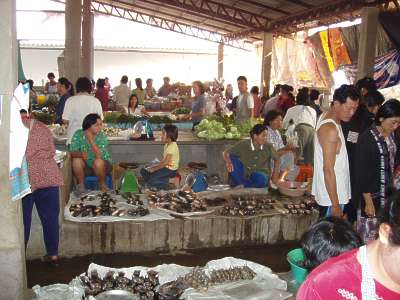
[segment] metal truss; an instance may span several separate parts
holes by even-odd
[[[329,18],[336,18],[336,22],[345,20],[354,16],[349,14],[365,6],[377,6],[392,2],[396,3],[396,0],[374,0],[370,1],[366,0],[349,1],[343,0],[338,0],[327,4],[310,9],[304,10],[303,12],[293,15],[285,17],[269,22],[263,29],[263,31],[281,34],[286,34],[308,29],[315,27],[315,22]],[[252,34],[260,33],[260,31],[253,29],[245,29],[233,33],[229,33],[224,36],[229,40],[236,39],[242,39]],[[293,0],[289,0],[290,2],[294,2]]]
[[[202,14],[206,17],[212,17],[215,21],[221,20],[228,21],[235,25],[243,25],[250,28],[262,30],[267,24],[271,20],[266,17],[255,13],[232,6],[210,0],[141,0],[141,2],[145,2],[153,4],[156,3],[165,6],[169,6],[182,11],[186,11],[190,13],[198,13]]]
[[[147,13],[139,12],[133,5],[130,9],[100,2],[93,0],[91,6],[92,11],[99,14],[116,17],[159,28],[197,38],[225,45],[243,50],[250,51],[248,46],[249,42],[245,40],[235,40],[226,38],[224,34],[216,31],[208,30],[195,26],[174,20],[167,17],[161,17]],[[65,0],[51,0],[55,2],[65,3]],[[181,19],[180,17],[176,16],[173,18]]]

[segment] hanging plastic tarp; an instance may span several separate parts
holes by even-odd
[[[273,40],[272,62],[271,81],[274,84],[280,83],[281,84],[288,84],[292,86],[296,89],[304,86],[325,87],[325,81],[323,80],[318,67],[314,52],[311,46],[304,42],[304,36],[298,36],[297,38],[291,39],[280,37]]]
[[[328,63],[324,53],[324,49],[323,48],[321,39],[319,35],[318,34],[314,34],[306,39],[306,42],[309,47],[312,48],[316,63],[317,63],[318,73],[320,74],[321,78],[324,83],[325,84],[323,85],[329,89],[334,85],[332,74],[329,70]]]
[[[21,55],[20,44],[18,40],[18,80],[24,82],[26,79],[23,68]]]
[[[374,79],[376,84],[379,89],[390,87],[395,85],[400,82],[400,50],[392,50],[386,54],[375,59],[374,68]],[[358,69],[356,64],[340,67],[345,72],[346,76],[349,81],[354,83],[356,81],[357,73]]]
[[[330,28],[328,31],[329,41],[332,57],[335,69],[338,69],[340,66],[352,64],[352,62],[348,54],[347,49],[342,39],[342,35],[340,29],[341,28]]]
[[[28,139],[29,130],[22,122],[20,115],[20,110],[23,109],[28,110],[29,102],[29,83],[24,84],[19,84],[15,90],[11,101],[10,124],[10,138],[9,161],[9,177],[11,186],[12,200],[17,200],[30,193],[30,187],[28,175],[28,169],[25,157],[25,153]]]
[[[379,20],[383,27],[393,43],[395,44],[396,48],[400,50],[400,30],[399,32],[400,24],[400,12],[381,12],[379,15]]]
[[[359,45],[360,35],[360,31],[361,25],[355,25],[353,26],[341,28],[342,39],[352,62],[353,63],[357,63],[358,57]],[[384,55],[391,50],[395,48],[393,44],[385,30],[380,23],[378,25],[377,30],[376,53],[376,57]]]

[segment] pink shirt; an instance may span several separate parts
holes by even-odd
[[[108,109],[109,99],[107,90],[104,88],[100,88],[96,90],[95,97],[100,100],[102,107],[103,111],[108,111]]]
[[[357,255],[358,249],[354,249],[339,256],[330,259],[314,269],[301,286],[296,297],[297,300],[314,300],[318,299],[341,300],[362,300],[361,289],[361,266],[357,259]],[[400,294],[388,289],[375,280],[375,285],[377,297],[378,300],[396,300],[400,299]]]
[[[63,184],[61,173],[54,159],[55,152],[55,148],[51,131],[47,127],[46,125],[36,120],[32,120],[29,122],[34,122],[32,128],[30,129],[26,152],[26,156],[28,167],[29,179],[32,192],[38,189],[42,188],[62,186]]]
[[[260,115],[260,111],[262,106],[261,99],[258,95],[253,95],[254,107],[254,117],[259,117]]]

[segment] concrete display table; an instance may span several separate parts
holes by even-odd
[[[158,250],[167,251],[200,248],[242,245],[271,244],[298,240],[306,229],[317,219],[317,215],[284,215],[277,213],[273,213],[261,216],[245,217],[227,217],[212,215],[188,218],[176,218],[172,220],[163,220],[148,222],[129,221],[109,223],[79,223],[63,220],[63,209],[69,198],[71,189],[72,177],[69,158],[67,158],[62,169],[65,184],[60,193],[60,256],[67,257],[100,253],[137,252],[153,251]],[[30,239],[27,250],[27,258],[31,259],[42,257],[45,253],[41,225],[35,209],[34,212]],[[267,193],[262,189],[245,189],[252,193]]]
[[[276,212],[260,216],[244,217],[226,217],[214,215],[186,218],[177,218],[170,220],[161,220],[149,222],[125,221],[110,223],[77,223],[63,219],[63,210],[69,198],[72,186],[72,175],[70,158],[68,156],[62,168],[64,183],[60,195],[60,241],[59,254],[64,257],[102,253],[161,251],[168,251],[199,248],[216,247],[242,245],[272,244],[298,240],[311,224],[316,221],[318,215],[283,215]],[[227,145],[226,141],[207,142],[194,139],[190,141],[180,141],[181,154],[186,147],[186,161],[195,160],[200,162],[199,156],[205,157],[209,166],[214,167],[218,163],[222,163],[221,150]],[[145,142],[111,141],[111,147],[114,158],[118,157],[122,161],[147,161],[143,158],[154,146],[154,152],[161,153],[162,145],[159,141]],[[42,234],[42,228],[36,210],[34,208],[30,240],[26,251],[27,258],[32,259],[42,257],[45,253],[45,249]],[[261,189],[246,189],[247,192],[255,193],[265,193],[268,191]],[[198,154],[188,155],[191,151]],[[214,148],[214,153],[207,152]],[[214,165],[208,161],[214,161]]]
[[[207,172],[209,175],[218,174],[222,180],[225,168],[222,157],[222,153],[228,146],[237,142],[237,140],[227,140],[209,141],[195,137],[191,131],[183,131],[179,131],[178,144],[180,151],[180,166],[186,166],[190,161],[202,162],[206,163],[208,167]],[[161,141],[161,131],[154,131],[155,140],[151,141],[135,141],[119,140],[112,138],[109,141],[109,149],[113,163],[128,162],[136,162],[141,164],[145,164],[157,158],[160,159],[162,158],[164,144]],[[55,141],[57,150],[66,151],[65,139]]]

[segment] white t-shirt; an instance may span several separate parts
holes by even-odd
[[[317,118],[315,109],[309,106],[300,105],[296,105],[296,106],[289,108],[283,120],[283,128],[288,129],[290,120],[293,120],[295,126],[301,123],[303,123],[308,124],[314,128],[316,127],[316,120]]]
[[[89,114],[93,113],[97,113],[103,120],[103,114],[102,107],[100,101],[96,98],[85,93],[84,94],[80,94],[71,97],[66,101],[62,119],[69,121],[67,132],[67,146],[71,143],[72,136],[77,130],[82,128],[82,123],[85,117]]]
[[[131,91],[127,84],[120,84],[120,85],[114,88],[114,102],[115,100],[117,104],[122,106],[127,107],[129,102],[129,98],[131,94]]]
[[[251,94],[246,93],[244,94],[239,94],[237,102],[237,106],[239,109],[241,101],[246,97],[248,99],[244,99],[247,101],[247,105],[248,109],[250,109],[254,108],[254,101],[252,96],[251,95]]]

